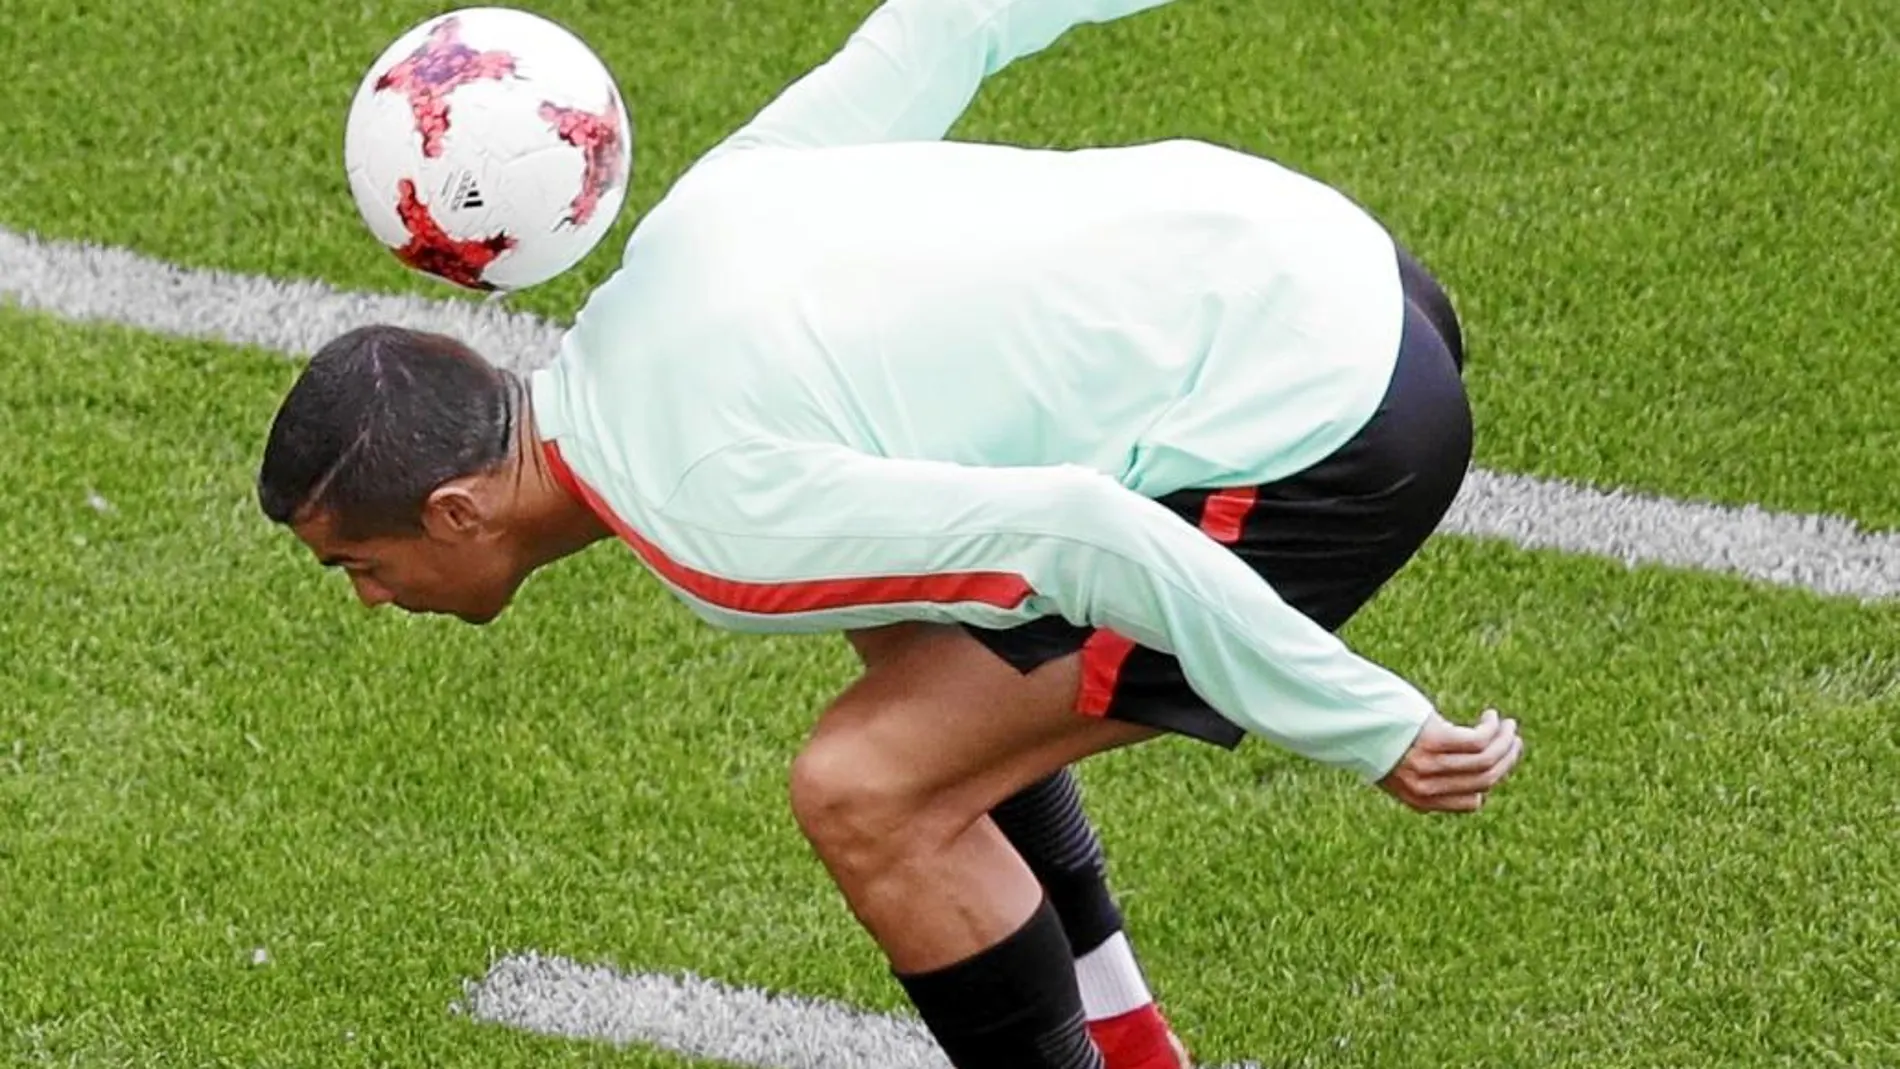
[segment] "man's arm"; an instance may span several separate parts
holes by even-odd
[[[1110,21],[1169,1],[1165,0],[888,0],[876,9],[835,55],[795,82],[709,155],[753,146],[808,147],[941,138],[967,108],[982,81],[1017,59],[1042,50],[1075,25]]]
[[[1402,679],[1359,656],[1286,603],[1245,563],[1174,514],[1099,474],[1077,467],[989,468],[874,457],[836,446],[751,441],[704,459],[657,514],[637,549],[674,588],[722,614],[755,617],[762,629],[830,630],[900,617],[997,623],[999,611],[1055,612],[1077,624],[1106,628],[1179,658],[1189,683],[1224,717],[1288,749],[1375,781],[1394,768],[1433,712],[1432,703]]]

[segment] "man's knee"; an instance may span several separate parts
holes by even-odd
[[[895,760],[867,737],[867,732],[845,728],[819,732],[793,760],[788,786],[791,809],[801,831],[830,866],[864,874],[901,864],[906,856],[930,853],[948,844],[981,814],[955,813],[947,793],[931,789],[904,761]]]

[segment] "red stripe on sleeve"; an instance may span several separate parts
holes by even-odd
[[[902,603],[979,603],[1006,609],[1017,607],[1034,592],[1026,579],[1014,573],[986,571],[768,582],[729,580],[676,561],[611,510],[602,497],[573,473],[554,441],[546,441],[542,447],[552,475],[567,492],[597,515],[659,575],[699,599],[728,610],[763,615],[790,614],[871,605]]]

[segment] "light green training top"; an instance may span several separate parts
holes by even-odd
[[[1376,779],[1398,762],[1432,707],[1421,693],[1292,609],[1238,557],[1151,499],[1181,488],[1260,484],[1300,471],[1347,442],[1376,411],[1393,371],[1404,309],[1392,239],[1342,194],[1269,161],[1194,140],[1060,152],[943,140],[986,76],[1045,47],[1074,25],[1123,17],[1165,0],[889,0],[838,51],[695,164],[633,232],[620,269],[591,295],[552,365],[531,376],[533,413],[556,465],[670,588],[706,621],[742,631],[836,631],[916,619],[1004,627],[1053,613],[1177,656],[1193,689],[1231,722],[1305,756]],[[1147,73],[1103,89],[1135,100]]]

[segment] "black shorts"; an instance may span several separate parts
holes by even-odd
[[[1434,279],[1401,248],[1399,255],[1406,305],[1400,350],[1391,382],[1375,414],[1354,438],[1322,461],[1286,479],[1259,486],[1187,489],[1159,498],[1159,502],[1227,546],[1267,580],[1284,601],[1328,630],[1338,631],[1413,556],[1439,524],[1460,489],[1472,454],[1472,420],[1462,378],[1463,337],[1448,297]],[[1129,643],[1112,633],[1073,626],[1060,617],[1047,617],[1005,630],[965,627],[980,642],[1022,673],[1080,650],[1083,658],[1079,711],[1134,722],[1231,748],[1240,742],[1245,732],[1210,708],[1189,686],[1175,657]]]

